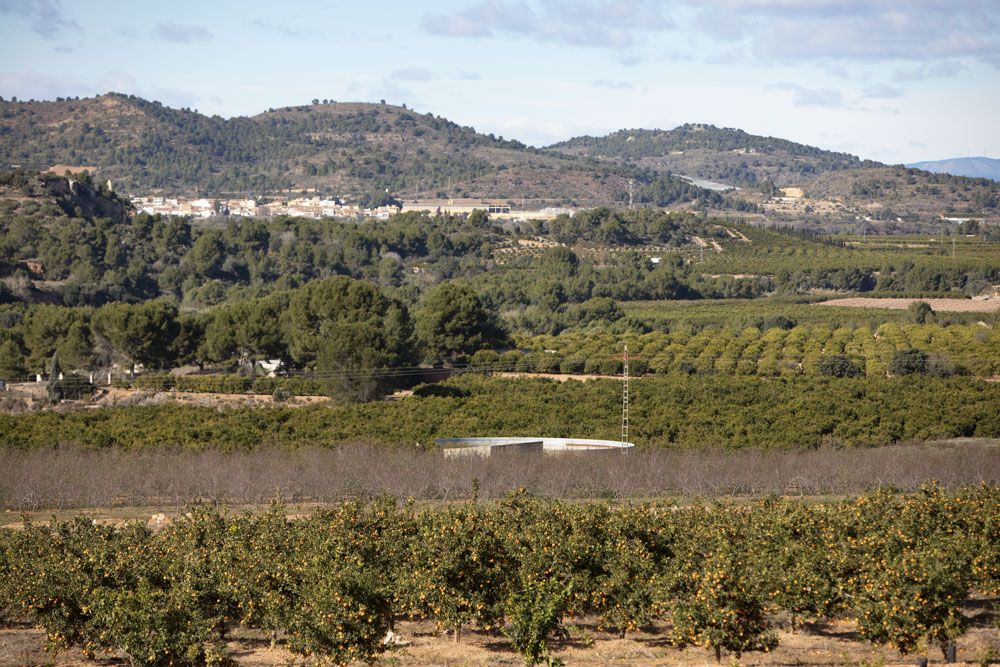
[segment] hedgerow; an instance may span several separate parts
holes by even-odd
[[[219,408],[173,404],[0,416],[0,447],[33,448],[66,445],[136,449],[165,446],[192,449],[246,450],[268,444],[288,447],[369,444],[392,446],[429,445],[435,438],[481,435],[620,438],[621,383],[613,380],[559,383],[552,380],[484,377],[468,373],[451,379],[438,391],[398,401],[342,405],[322,404],[303,407]],[[806,448],[825,444],[862,446],[957,437],[1000,437],[1000,384],[965,378],[842,378],[785,376],[774,378],[673,375],[635,379],[632,386],[631,437],[640,447],[701,448]]]

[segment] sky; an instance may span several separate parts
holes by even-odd
[[[400,103],[487,132],[541,146],[583,134],[599,135],[625,128],[669,128],[687,122],[738,128],[891,163],[970,156],[1000,157],[1000,0],[500,0],[265,2],[256,0],[197,2],[0,0],[0,97],[37,100],[120,92],[227,117],[320,99]]]

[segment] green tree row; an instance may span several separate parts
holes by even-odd
[[[436,438],[498,435],[607,438],[620,438],[621,382],[610,380],[559,383],[554,380],[491,378],[465,373],[430,391],[420,390],[410,399],[344,405],[325,404],[297,407],[219,409],[186,405],[166,405],[0,415],[0,447],[39,448],[63,444],[131,449],[171,446],[180,448],[237,450],[267,446],[331,446],[339,444],[372,444],[390,446],[428,445]],[[809,448],[823,445],[872,446],[908,441],[966,437],[1000,437],[1000,384],[965,378],[936,379],[918,375],[895,378],[871,378],[691,376],[675,375],[636,378],[631,387],[631,439],[643,448]]]
[[[635,361],[632,372],[722,374],[770,376],[793,374],[824,375],[824,361],[832,357],[846,356],[869,376],[885,376],[896,352],[916,348],[931,356],[931,371],[944,375],[967,372],[985,377],[1000,374],[1000,327],[977,324],[905,324],[890,322],[875,327],[859,326],[796,325],[793,320],[775,318],[760,325],[739,329],[724,325],[709,325],[696,330],[692,327],[679,326],[670,332],[654,331],[642,334],[609,331],[607,327],[595,326],[548,336],[518,337],[519,348],[530,352],[505,359],[504,370],[560,372],[620,373],[620,364],[609,363],[626,342]],[[499,362],[482,352],[478,358],[482,363]]]
[[[202,665],[225,660],[224,637],[237,626],[266,632],[294,653],[339,663],[373,659],[388,649],[383,639],[397,618],[426,616],[459,641],[462,628],[501,629],[528,666],[554,657],[548,642],[561,623],[582,615],[597,616],[599,629],[625,636],[661,619],[670,621],[669,642],[678,647],[692,645],[737,655],[776,648],[775,612],[789,614],[793,626],[804,619],[854,618],[861,638],[908,653],[952,644],[970,624],[960,608],[971,592],[993,596],[1000,592],[1000,494],[995,486],[948,493],[931,486],[910,497],[883,491],[820,505],[773,499],[741,507],[718,505],[679,510],[650,504],[618,506],[539,500],[518,492],[489,505],[471,503],[419,511],[389,499],[345,503],[290,522],[279,505],[264,514],[228,517],[200,507],[158,531],[135,524],[115,529],[84,519],[0,532],[0,613],[44,626],[52,651],[77,646],[91,655],[123,651],[135,665]]]
[[[495,312],[490,310],[469,286],[455,282],[445,283],[427,291],[412,318],[408,307],[372,283],[336,276],[311,282],[299,289],[217,308],[206,313],[179,313],[175,305],[161,299],[136,304],[110,303],[96,309],[74,309],[44,305],[31,308],[19,323],[14,310],[4,313],[12,325],[0,337],[0,377],[22,378],[57,355],[63,368],[84,370],[121,363],[134,370],[137,363],[149,369],[169,368],[189,363],[244,364],[252,368],[260,360],[277,359],[289,366],[312,369],[344,378],[343,394],[361,399],[374,397],[391,385],[377,371],[412,367],[423,358],[448,359],[505,343],[507,335]]]

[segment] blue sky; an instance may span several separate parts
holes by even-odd
[[[777,136],[893,163],[972,155],[1000,156],[1000,0],[446,0],[438,2],[188,2],[0,0],[0,96],[42,99],[120,91],[224,116],[257,114],[267,108],[309,102],[312,98],[400,103],[487,131],[540,146],[581,134],[598,134],[629,127],[671,127],[683,122],[703,122]]]

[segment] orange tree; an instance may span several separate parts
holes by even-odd
[[[950,541],[933,539],[916,548],[909,548],[894,556],[885,555],[874,560],[871,568],[864,576],[861,593],[855,607],[860,636],[875,643],[892,645],[903,654],[912,653],[925,640],[939,645],[942,650],[966,629],[968,622],[961,612],[960,605],[967,595],[970,578],[967,558],[956,552]]]
[[[673,569],[674,553],[678,539],[678,522],[674,521],[670,511],[662,512],[649,505],[630,506],[612,511],[606,525],[601,564],[601,574],[595,579],[593,594],[594,608],[601,616],[599,625],[603,628],[615,628],[620,637],[649,623],[663,613],[663,601],[659,593],[667,573]]]
[[[486,518],[503,545],[503,551],[497,554],[503,568],[512,575],[504,581],[516,588],[521,580],[528,578],[541,582],[553,582],[552,590],[569,588],[573,591],[567,602],[566,614],[585,613],[593,610],[592,597],[596,577],[600,575],[604,555],[605,529],[609,516],[608,508],[540,499],[518,490],[486,509]]]
[[[658,603],[656,592],[657,572],[653,556],[640,540],[632,539],[620,539],[609,544],[604,564],[605,573],[599,578],[594,594],[596,611],[600,613],[599,629],[611,628],[616,630],[619,637],[624,638],[627,632],[648,624],[657,615]]]
[[[522,657],[529,667],[543,661],[551,665],[562,664],[549,654],[548,638],[558,627],[563,616],[566,612],[573,584],[563,584],[553,579],[537,580],[521,573],[516,584],[503,602],[504,613],[510,619],[504,630],[513,647]]]
[[[171,535],[153,536],[147,528],[135,524],[119,529],[96,525],[83,517],[47,528],[29,527],[14,539],[10,550],[11,575],[19,582],[14,589],[23,615],[45,627],[50,651],[77,646],[93,657],[98,652],[124,651],[133,664],[203,664],[209,655],[206,643],[211,637],[214,620],[204,615],[195,584],[197,578],[173,576],[177,551]]]
[[[266,512],[256,516],[249,514],[227,520],[222,551],[218,556],[220,567],[220,587],[225,596],[235,601],[238,622],[243,626],[257,628],[270,632],[274,643],[279,631],[287,626],[292,611],[296,608],[304,574],[304,564],[300,557],[304,541],[304,532],[289,522],[282,506],[275,504]]]
[[[93,616],[94,634],[85,648],[124,652],[134,665],[203,665],[211,660],[225,658],[224,648],[207,644],[217,633],[219,621],[216,610],[207,601],[204,572],[183,564],[188,552],[178,548],[176,535],[165,533],[153,536],[143,526],[130,526],[119,531],[104,560],[104,582],[88,592],[88,608]]]
[[[27,525],[23,531],[9,540],[7,548],[11,594],[16,601],[16,611],[44,628],[49,650],[54,652],[75,645],[80,646],[92,654],[99,646],[96,641],[98,634],[91,606],[91,592],[105,583],[105,573],[115,550],[108,545],[117,539],[113,528],[95,525],[85,518],[80,517],[68,522],[55,524],[50,527]]]
[[[392,625],[395,600],[414,524],[407,514],[398,511],[392,498],[385,497],[370,503],[350,501],[318,513],[294,526],[295,542],[299,549],[293,556],[299,586],[292,595],[297,604],[287,616],[286,626],[289,636],[289,648],[298,653],[343,663],[360,660],[370,661],[384,651],[383,637]]]
[[[459,640],[462,626],[470,622],[488,628],[498,621],[506,576],[504,546],[484,511],[472,503],[447,509],[425,511],[416,516],[414,537],[407,555],[408,575],[402,585],[407,607],[418,614],[433,617],[440,628],[454,631],[455,642]]]
[[[308,550],[301,555],[307,562],[297,605],[291,612],[286,625],[289,649],[298,654],[340,664],[347,664],[354,661],[371,661],[386,649],[383,640],[391,624],[392,610],[391,601],[370,569],[356,558],[339,559],[331,553],[320,550]]]
[[[937,644],[943,649],[966,629],[967,621],[959,609],[973,582],[973,552],[978,541],[962,498],[947,495],[938,486],[928,486],[912,497],[893,499],[894,511],[880,513],[883,519],[879,530],[869,530],[862,543],[865,566],[860,573],[855,611],[861,636],[876,643],[891,645],[904,654],[915,651],[924,641]],[[996,519],[995,509],[990,514]]]
[[[16,581],[14,571],[18,556],[17,556],[19,537],[24,531],[14,531],[7,529],[0,529],[0,625],[4,625],[15,617],[18,599],[15,593],[15,585]]]
[[[721,508],[710,510],[692,510],[685,518],[692,534],[689,540],[679,545],[680,553],[667,593],[673,602],[672,615],[674,641],[681,646],[692,644],[714,648],[717,662],[723,650],[732,651],[739,657],[743,652],[772,650],[778,644],[765,613],[767,593],[766,573],[755,557],[759,552],[753,541],[754,528],[748,525],[754,518],[752,512],[730,513]]]
[[[529,666],[544,661],[554,665],[557,661],[549,653],[548,642],[550,635],[558,629],[563,617],[570,613],[574,605],[573,591],[577,576],[586,569],[587,549],[581,545],[573,528],[573,521],[583,510],[578,506],[556,501],[538,499],[518,490],[491,506],[487,514],[493,532],[502,540],[501,566],[507,574],[500,610],[507,622],[503,629],[513,647]]]
[[[762,551],[760,561],[765,573],[770,597],[776,605],[790,613],[792,629],[796,627],[797,620],[805,616],[818,617],[830,616],[842,606],[845,594],[841,577],[845,565],[840,542],[842,534],[834,512],[833,516],[823,508],[810,507],[801,503],[770,499],[753,509],[759,518],[756,522],[759,531],[757,537]]]
[[[971,565],[974,588],[984,595],[995,597],[1000,596],[1000,517],[1000,486],[983,484],[978,489],[962,489],[952,499],[960,505],[960,511],[968,531],[969,546],[972,553]]]
[[[225,517],[212,507],[202,505],[190,508],[185,514],[163,529],[158,536],[169,550],[169,558],[165,559],[166,574],[169,580],[185,586],[200,615],[209,620],[214,630],[224,637],[228,628],[240,620],[240,608],[239,601],[227,583],[231,569],[226,557],[226,533],[230,525]]]
[[[352,500],[344,502],[330,509],[317,512],[307,520],[297,522],[296,531],[302,539],[312,541],[326,554],[339,562],[352,560],[363,564],[370,570],[380,591],[398,605],[402,594],[401,582],[405,581],[408,570],[407,559],[416,527],[410,504],[398,508],[396,499],[390,496],[381,496],[369,501]]]

